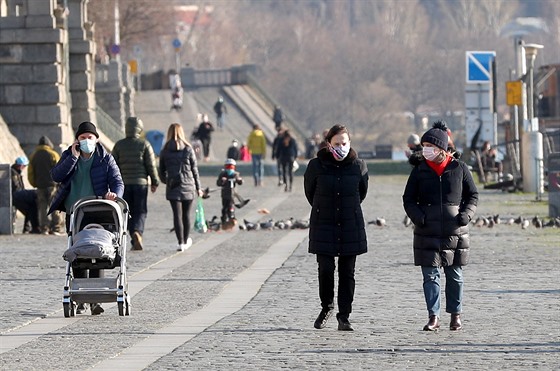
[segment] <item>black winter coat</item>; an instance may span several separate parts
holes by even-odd
[[[353,148],[343,161],[336,161],[331,153],[327,149],[323,149],[318,152],[317,157],[309,161],[304,177],[304,188],[306,197],[312,208],[310,217],[309,248],[309,253],[337,256],[347,256],[363,254],[367,252],[367,239],[364,220],[361,205],[367,194],[369,177],[367,167],[364,161],[358,158]]]
[[[173,140],[166,143],[160,153],[159,174],[161,181],[166,184],[166,200],[193,200],[198,196],[198,192],[201,188],[195,153],[192,147],[181,142],[178,147],[175,141]]]
[[[449,162],[441,176],[431,169],[422,157],[412,170],[407,182],[403,196],[403,205],[406,212],[414,224],[414,237],[413,244],[415,265],[436,267],[456,265],[460,266],[467,265],[469,258],[469,229],[468,224],[475,213],[478,200],[478,191],[466,163],[454,159]]]

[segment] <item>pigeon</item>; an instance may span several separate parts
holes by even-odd
[[[296,220],[293,222],[292,229],[305,229],[309,228],[309,221],[307,220]]]
[[[513,225],[514,223],[514,218],[510,218],[506,221],[506,225]]]
[[[521,223],[521,225],[522,229],[526,229],[528,228],[530,224],[529,220],[525,219],[523,219]]]
[[[474,226],[478,227],[482,227],[484,225],[484,221],[482,217],[479,217],[475,220],[474,225]]]
[[[251,222],[245,219],[243,219],[244,224],[247,231],[254,230],[260,229],[259,228],[259,224]]]
[[[403,223],[405,227],[410,227],[408,226],[412,225],[412,221],[411,220],[408,216],[409,215],[405,215],[405,217],[403,221]]]
[[[489,218],[488,221],[488,228],[493,228],[496,223],[495,224],[494,218]]]
[[[259,225],[261,230],[272,230],[274,226],[273,220],[271,219],[270,219],[267,221],[259,223]]]
[[[382,217],[377,217],[376,219],[368,222],[368,224],[374,224],[378,226],[382,227],[386,225],[386,220]]]
[[[287,229],[286,226],[285,222],[281,220],[274,222],[274,228],[284,230],[282,229]]]
[[[221,223],[216,221],[218,218],[218,217],[214,215],[211,220],[208,220],[207,223],[208,229],[213,231],[217,231],[220,229],[221,225]]]
[[[202,198],[205,199],[209,198],[210,197],[209,192],[210,194],[210,189],[211,188],[207,187],[203,190],[203,193]]]
[[[523,218],[520,216],[516,218],[515,217],[514,222],[516,224],[521,224],[523,222]]]
[[[290,218],[284,221],[285,225],[286,225],[286,229],[290,229],[293,225],[294,219],[295,218],[291,217]]]
[[[532,224],[537,228],[542,228],[543,224],[542,220],[537,216],[536,216],[532,218]]]
[[[239,209],[240,209],[246,205],[250,202],[250,199],[244,199],[243,201],[235,204],[235,207]]]

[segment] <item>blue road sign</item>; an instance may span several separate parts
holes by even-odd
[[[492,62],[495,58],[496,54],[494,51],[466,51],[466,83],[491,83],[491,74]]]
[[[179,39],[175,38],[172,42],[173,47],[176,49],[180,48],[181,46],[181,41]]]

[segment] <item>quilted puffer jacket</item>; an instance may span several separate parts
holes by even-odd
[[[413,242],[414,256],[414,264],[418,266],[448,266],[455,265],[462,266],[468,264],[469,256],[469,229],[468,224],[475,213],[478,200],[478,192],[470,172],[465,163],[454,159],[450,161],[440,177],[422,158],[412,170],[407,182],[403,196],[403,204],[405,211],[414,224],[414,238]]]
[[[367,252],[367,238],[361,204],[367,194],[369,177],[367,167],[364,161],[358,158],[353,148],[343,161],[336,161],[328,150],[322,149],[318,153],[316,158],[310,160],[304,175],[304,185],[305,195],[312,208],[310,217],[309,248],[309,253],[337,256],[359,255]]]
[[[196,198],[201,186],[195,153],[191,146],[181,142],[177,145],[176,141],[168,141],[160,153],[159,174],[162,182],[166,184],[166,200],[192,200]]]

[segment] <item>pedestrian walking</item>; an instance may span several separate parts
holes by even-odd
[[[31,233],[36,234],[41,233],[38,220],[37,197],[36,189],[25,189],[22,173],[29,163],[27,157],[19,155],[11,166],[11,190],[13,207],[24,215],[24,224],[22,233]],[[16,212],[13,213],[13,222],[15,223]]]
[[[112,154],[118,166],[119,166],[125,187],[123,198],[128,204],[130,212],[130,219],[128,225],[128,231],[131,238],[132,246],[131,250],[143,250],[143,237],[147,211],[148,185],[152,193],[156,192],[158,186],[160,181],[158,175],[154,152],[150,143],[140,136],[144,129],[142,121],[136,117],[129,117],[125,124],[125,132],[126,138],[117,141],[113,147]]]
[[[240,151],[239,144],[237,140],[233,138],[231,145],[228,149],[226,155],[226,159],[230,158],[236,161],[240,160],[240,155],[241,157]]]
[[[57,210],[66,212],[66,230],[69,231],[70,217],[70,212],[76,201],[89,196],[95,196],[114,201],[118,197],[122,197],[124,192],[124,185],[119,168],[113,157],[99,142],[99,135],[94,124],[86,121],[80,124],[76,133],[74,142],[63,152],[59,161],[51,170],[51,179],[60,184],[49,210],[49,214]],[[100,269],[92,269],[88,270],[79,268],[73,269],[74,278],[100,278],[104,277],[104,271]],[[90,307],[92,315],[97,315],[105,312],[99,303],[91,303]],[[77,314],[85,313],[86,308],[84,304],[79,304],[77,308]],[[83,225],[88,224],[85,219]]]
[[[258,124],[254,124],[253,129],[250,133],[247,140],[247,145],[249,150],[251,154],[253,177],[255,186],[263,186],[264,168],[263,160],[266,155],[266,139],[263,132]]]
[[[225,115],[227,112],[227,107],[224,102],[223,96],[219,96],[218,100],[216,102],[213,107],[214,111],[216,114],[216,121],[219,129],[221,130],[224,128],[225,122]]]
[[[463,278],[462,267],[468,264],[469,256],[469,223],[475,213],[478,200],[478,191],[466,163],[456,159],[448,151],[448,137],[447,128],[444,122],[438,121],[420,138],[423,148],[421,157],[411,156],[408,161],[414,166],[407,181],[403,196],[403,205],[407,215],[414,224],[414,236],[413,240],[414,264],[421,267],[423,278],[423,288],[429,319],[423,331],[435,331],[439,329],[440,305],[440,270],[442,267],[446,277],[446,312],[451,314],[450,330],[460,330],[462,326],[461,319],[463,295]]]
[[[211,140],[212,133],[214,129],[213,123],[209,122],[208,115],[204,114],[202,117],[202,121],[199,125],[196,135],[199,140],[200,140],[202,144],[203,156],[205,162],[209,161],[209,157]]]
[[[275,128],[278,129],[282,124],[284,120],[284,115],[280,106],[279,105],[275,105],[272,118],[274,123],[275,123]]]
[[[248,162],[251,161],[251,154],[248,147],[246,142],[243,142],[239,150],[240,154],[240,161],[244,162]]]
[[[289,130],[284,130],[281,139],[278,144],[277,151],[277,155],[281,166],[284,186],[284,191],[288,192],[292,192],[293,174],[294,169],[293,167],[297,157],[298,151],[296,140],[292,137]]]
[[[283,138],[284,129],[281,126],[276,129],[277,130],[277,134],[273,141],[272,146],[272,160],[277,162],[276,163],[278,179],[278,186],[286,185],[282,170],[282,165],[281,160],[278,153],[279,151],[280,144]]]
[[[319,296],[322,308],[314,324],[314,328],[321,329],[325,327],[334,310],[335,268],[335,258],[338,257],[338,329],[342,331],[352,331],[353,327],[349,321],[355,290],[355,264],[357,255],[367,253],[367,238],[361,204],[367,195],[368,187],[368,170],[364,161],[358,158],[356,151],[351,147],[349,133],[345,126],[336,124],[328,132],[326,138],[328,145],[319,151],[316,158],[310,160],[304,175],[304,187],[305,195],[311,207],[309,238],[309,252],[316,255],[318,266]]]
[[[177,123],[174,123],[169,126],[167,134],[167,140],[160,154],[159,173],[162,182],[166,184],[166,198],[170,203],[173,214],[173,223],[178,245],[177,246],[177,251],[184,251],[190,247],[193,242],[190,236],[190,211],[194,200],[198,197],[202,197],[203,193],[201,186],[195,153],[192,147],[185,137],[184,131],[181,125]]]
[[[52,141],[46,136],[42,136],[39,140],[38,145],[31,156],[28,171],[28,179],[31,185],[37,189],[37,205],[39,225],[42,234],[47,234],[64,235],[64,227],[60,211],[56,210],[52,214],[48,215],[48,211],[57,190],[57,185],[53,180],[50,174],[51,169],[56,165],[60,158],[59,154],[55,151]]]
[[[407,149],[405,150],[405,154],[408,159],[411,155],[416,154],[420,155],[422,151],[422,146],[420,142],[420,138],[417,134],[411,133],[407,139]]]

